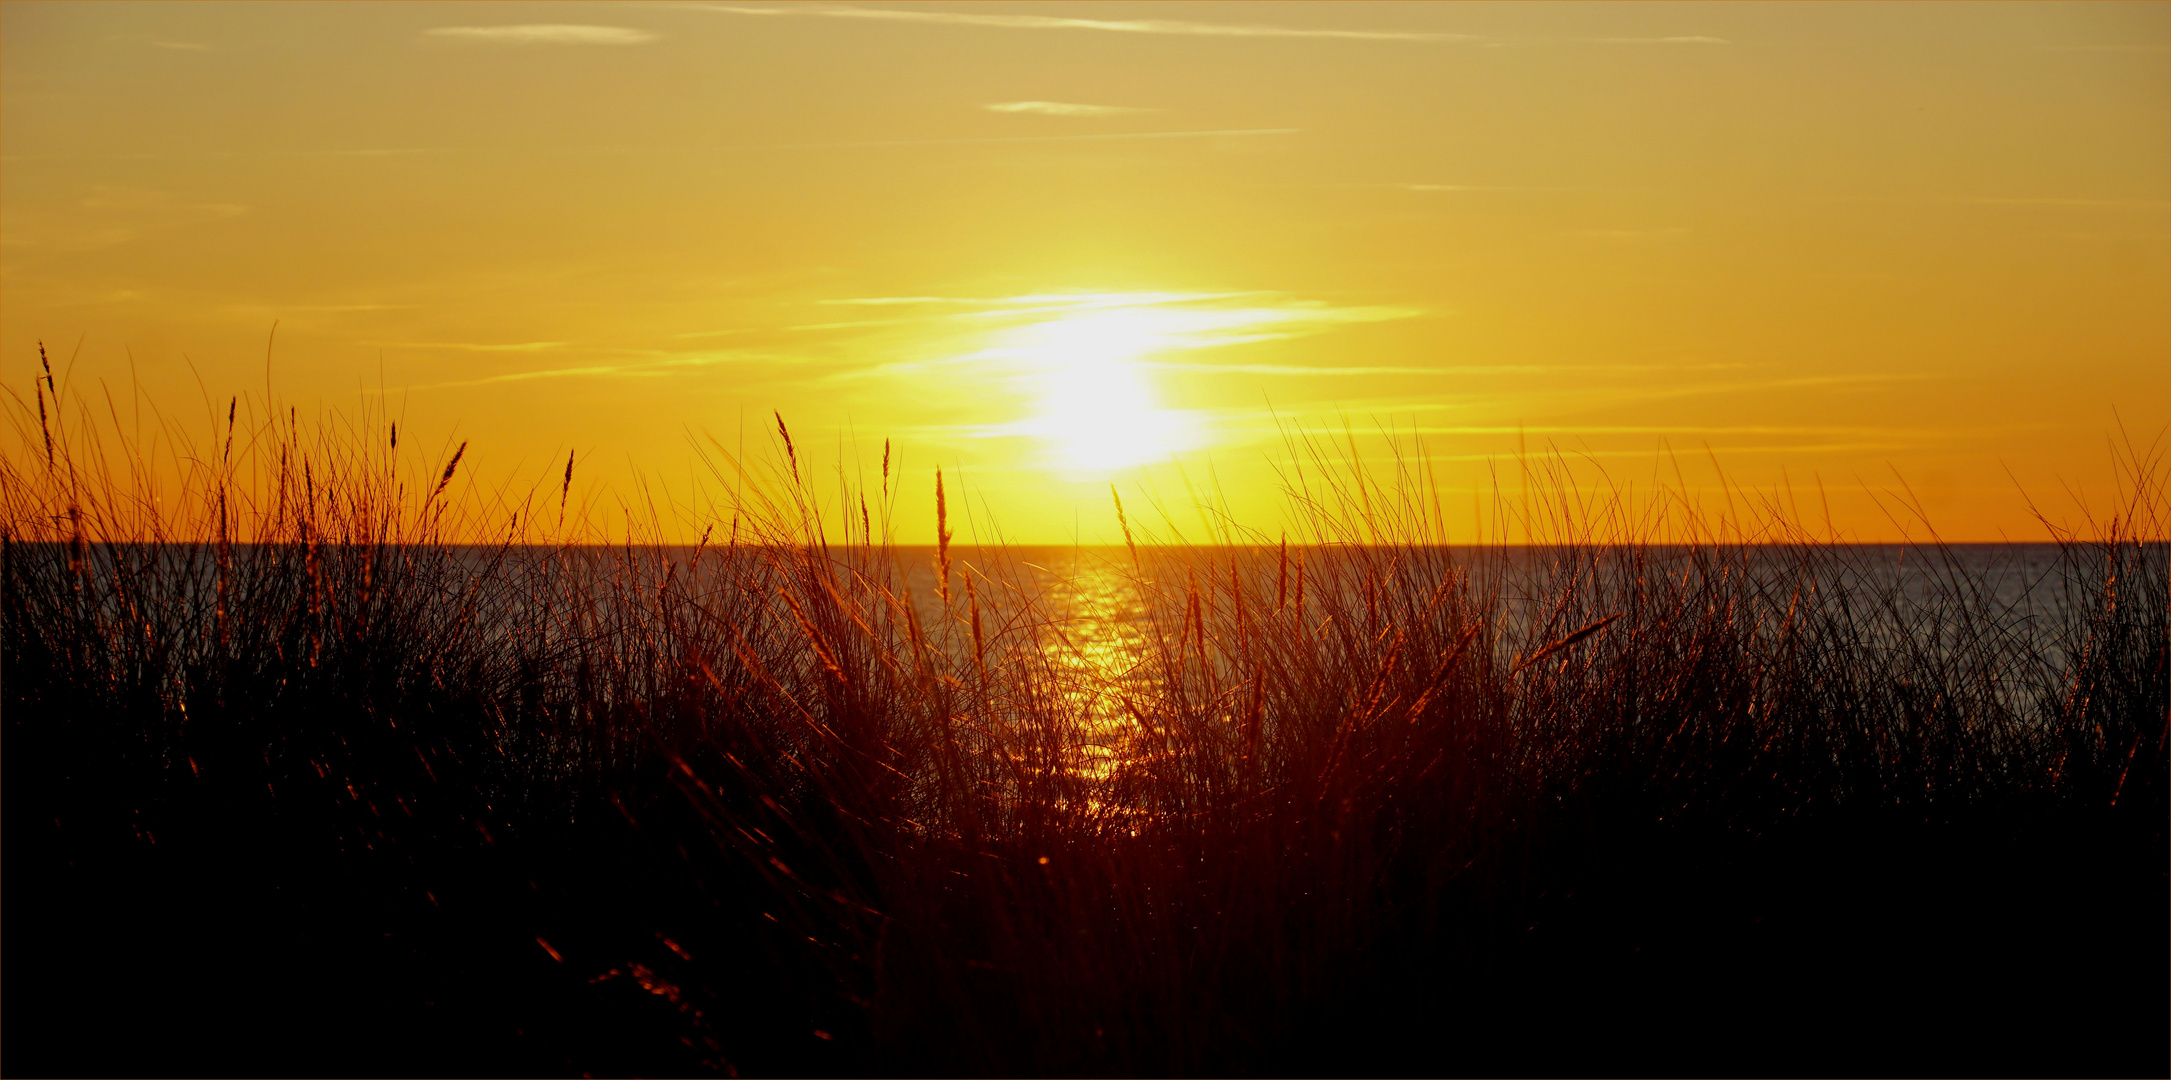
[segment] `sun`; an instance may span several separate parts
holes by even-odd
[[[1166,457],[1199,444],[1198,424],[1188,412],[1161,408],[1148,379],[1143,359],[1170,344],[1151,310],[1118,310],[1076,314],[1020,328],[1013,348],[1040,384],[1039,410],[1033,418],[1016,428],[1040,437],[1062,469],[1075,474],[1103,474]]]

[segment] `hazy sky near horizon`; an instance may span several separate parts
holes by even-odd
[[[1241,520],[1278,529],[1280,455],[1287,429],[1349,426],[1384,461],[1383,428],[1421,441],[1461,539],[1484,539],[1493,485],[1519,453],[1557,448],[1586,479],[1687,485],[1719,500],[1712,460],[1748,489],[1824,487],[1837,527],[1860,539],[1892,538],[1894,522],[1864,492],[1909,485],[1948,539],[2039,538],[2021,488],[2053,512],[2112,494],[2112,439],[2151,443],[2171,419],[2171,4],[790,4],[786,3],[0,4],[0,381],[27,399],[38,339],[68,357],[80,402],[103,380],[126,427],[138,396],[197,426],[204,399],[265,392],[268,335],[272,395],[319,415],[382,408],[431,446],[464,440],[481,483],[535,483],[577,452],[595,490],[685,492],[700,444],[767,446],[778,410],[809,460],[872,470],[890,438],[903,465],[902,539],[927,539],[933,467],[941,464],[1012,539],[1112,539],[1107,490],[1218,488]]]

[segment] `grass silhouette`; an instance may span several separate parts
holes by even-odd
[[[2165,1067],[2166,495],[2159,458],[2129,454],[2130,500],[2091,534],[2060,539],[2054,626],[2013,607],[1958,548],[1865,549],[1818,539],[1774,510],[1666,544],[1653,522],[1540,468],[1541,542],[1523,548],[1448,549],[1419,470],[1383,482],[1299,439],[1289,484],[1297,541],[1226,531],[1217,545],[1162,546],[1125,515],[1126,549],[1082,553],[1139,608],[1120,664],[1092,651],[1072,606],[1020,548],[953,547],[944,490],[934,551],[884,540],[901,477],[823,507],[785,427],[774,469],[715,455],[739,495],[695,545],[599,538],[568,505],[574,476],[519,498],[455,485],[465,449],[420,461],[382,417],[321,423],[232,400],[212,444],[105,445],[87,420],[68,428],[48,372],[0,469],[0,631],[10,915],[6,1068],[19,1073],[948,1073],[2163,1072]]]

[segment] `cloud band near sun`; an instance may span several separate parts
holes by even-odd
[[[1075,30],[1133,34],[1249,38],[1297,38],[1391,41],[1477,41],[1476,35],[1398,30],[1313,28],[1266,24],[1250,24],[1161,19],[1095,19],[1004,12],[904,10],[810,3],[785,6],[754,6],[695,2],[684,7],[723,13],[756,16],[797,16],[1029,30]]]
[[[623,27],[569,24],[517,24],[519,25],[438,27],[424,31],[425,36],[437,39],[475,43],[520,45],[543,44],[605,45],[638,45],[658,40],[660,35],[647,31]]]
[[[1136,114],[1153,112],[1158,110],[1136,107],[1072,103],[1048,101],[1015,101],[991,103],[982,106],[989,111],[1013,114],[1025,114],[1070,117],[1098,117]]]

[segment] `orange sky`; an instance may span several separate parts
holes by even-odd
[[[0,382],[27,397],[37,339],[68,355],[79,402],[102,380],[130,423],[130,387],[185,420],[234,392],[264,394],[266,339],[276,319],[272,393],[320,414],[383,407],[429,445],[469,439],[472,478],[535,483],[576,451],[595,506],[635,487],[691,502],[697,443],[765,446],[778,409],[812,462],[872,467],[893,438],[908,481],[899,538],[927,540],[936,464],[1013,540],[1116,539],[1106,485],[1185,503],[1185,476],[1261,530],[1280,528],[1279,427],[1353,427],[1363,454],[1386,459],[1382,428],[1423,440],[1453,540],[1487,539],[1494,477],[1514,475],[1517,447],[1564,452],[1585,481],[1649,489],[1655,478],[1721,502],[1712,459],[1747,489],[1824,484],[1837,528],[1858,539],[1892,538],[1896,527],[1865,493],[1909,483],[1947,539],[2040,538],[2015,481],[2055,514],[2109,498],[2118,429],[2145,446],[2171,426],[2171,5],[784,4],[0,4]]]

